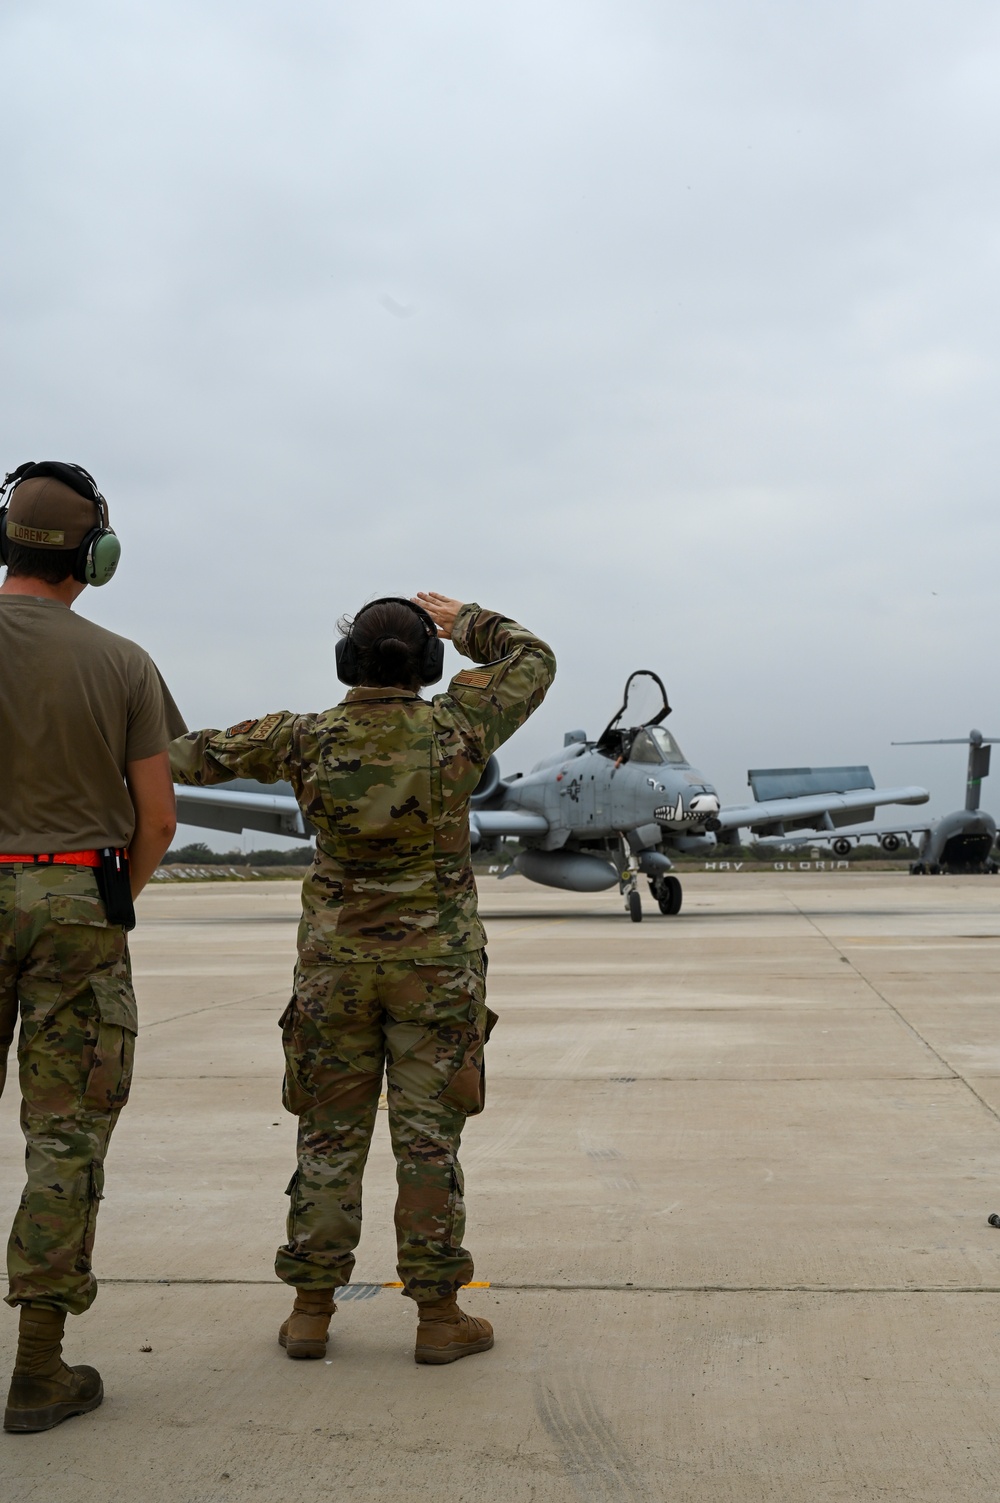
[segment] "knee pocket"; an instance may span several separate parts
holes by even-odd
[[[97,1032],[83,1093],[82,1104],[92,1110],[105,1111],[122,1107],[128,1099],[133,1073],[135,1041],[138,1025],[136,1004],[130,988],[121,980],[106,976],[95,976],[89,983],[97,1004]]]

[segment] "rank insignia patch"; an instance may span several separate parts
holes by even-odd
[[[267,741],[273,733],[286,717],[281,713],[273,713],[261,719],[248,738],[252,741],[257,742]]]
[[[225,734],[227,738],[233,738],[245,734],[259,723],[256,719],[251,718],[233,725],[226,730]]]
[[[457,674],[454,680],[455,684],[478,688],[487,688],[492,681],[493,674],[488,671],[467,670]]]

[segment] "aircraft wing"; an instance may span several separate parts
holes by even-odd
[[[521,810],[480,810],[472,810],[470,817],[470,827],[474,849],[483,838],[502,836],[533,836],[544,835],[549,829],[549,822],[544,816]]]
[[[779,835],[762,836],[760,843],[793,846],[800,846],[824,844],[841,837],[853,841],[868,839],[880,840],[886,836],[897,836],[911,841],[914,835],[926,833],[935,821],[923,820],[904,824],[878,825],[852,825],[832,831],[822,831],[783,837]]]
[[[875,806],[894,803],[911,804],[924,804],[930,799],[927,790],[917,786],[896,788],[862,788],[840,793],[820,793],[797,797],[770,799],[721,809],[718,816],[719,826],[723,829],[748,828],[765,834],[782,835],[786,830],[812,828],[828,834],[843,826],[870,819]]]
[[[279,835],[308,837],[313,828],[304,820],[294,797],[287,794],[253,791],[232,790],[227,784],[210,787],[191,787],[175,785],[178,821],[183,824],[238,833],[246,828]]]
[[[239,833],[245,828],[275,834],[308,837],[313,828],[304,820],[294,797],[287,794],[269,792],[263,787],[253,791],[233,790],[229,784],[210,787],[189,787],[175,785],[178,821],[184,824]],[[470,816],[470,831],[474,848],[484,839],[497,836],[544,835],[550,826],[543,816],[524,811],[474,810]]]

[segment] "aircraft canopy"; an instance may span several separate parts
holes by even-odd
[[[629,760],[636,763],[686,765],[686,759],[672,734],[663,726],[645,727],[637,731],[632,742]]]

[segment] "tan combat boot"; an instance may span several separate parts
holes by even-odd
[[[279,1344],[285,1348],[288,1357],[298,1359],[314,1359],[324,1357],[326,1353],[330,1320],[336,1309],[333,1289],[298,1289],[291,1314],[280,1327]]]
[[[4,1429],[9,1432],[34,1432],[47,1430],[71,1416],[91,1411],[102,1403],[103,1386],[99,1373],[90,1366],[68,1367],[61,1359],[61,1346],[66,1314],[43,1305],[27,1303],[21,1306],[18,1348],[4,1418]]]
[[[419,1305],[419,1321],[414,1355],[416,1363],[435,1364],[450,1363],[463,1357],[491,1349],[494,1343],[493,1330],[489,1321],[471,1316],[459,1308],[456,1295],[444,1299]]]

